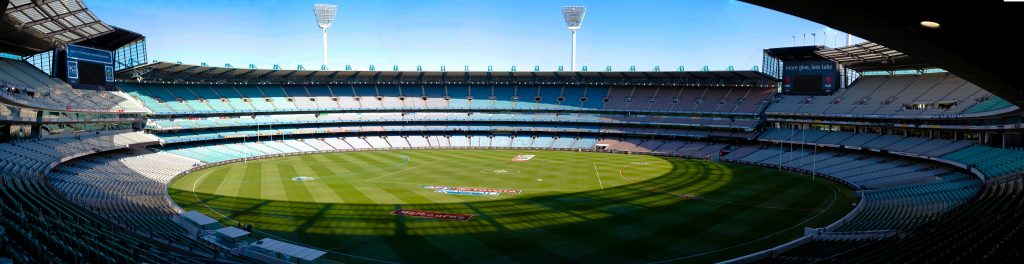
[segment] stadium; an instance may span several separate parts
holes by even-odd
[[[586,4],[559,6],[563,18],[573,38],[568,66],[492,68],[357,67],[329,62],[328,31],[347,3],[317,4],[312,8],[323,42],[321,67],[238,67],[151,60],[145,33],[105,22],[80,0],[0,0],[0,175],[0,263],[662,263],[961,262],[1011,263],[1024,259],[1024,137],[1024,94],[1017,69],[1010,67],[1022,57],[1019,48],[1001,43],[1014,12],[1011,2],[966,8],[938,5],[899,7],[814,1],[743,0],[740,4],[799,18],[849,33],[803,44],[761,47],[760,65],[748,69],[711,67],[593,68],[577,63],[577,31],[585,32]],[[851,34],[866,40],[852,44]]]

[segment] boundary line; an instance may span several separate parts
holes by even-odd
[[[595,173],[597,177],[601,190],[604,191],[603,183],[601,179],[600,172],[599,174],[598,168],[596,164],[597,163],[593,163],[595,171]]]

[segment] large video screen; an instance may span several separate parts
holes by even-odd
[[[783,93],[790,94],[824,95],[832,93],[838,86],[838,72],[836,63],[831,61],[785,61],[783,67]]]
[[[113,71],[113,57],[110,51],[74,45],[68,45],[66,48],[66,68],[67,72],[66,77],[66,81],[74,87],[83,88],[92,88],[101,87],[114,80]]]
[[[814,93],[822,91],[822,84],[823,84],[821,75],[796,75],[792,82],[792,91],[796,93]]]
[[[86,85],[98,85],[103,86],[106,82],[106,78],[104,69],[105,65],[95,63],[83,62],[78,62],[79,74],[79,83]]]

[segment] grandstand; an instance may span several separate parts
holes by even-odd
[[[961,206],[956,212],[919,228],[914,235],[903,239],[861,240],[840,240],[816,241],[790,250],[770,259],[760,261],[764,263],[777,262],[801,262],[819,260],[825,257],[835,261],[901,261],[905,262],[926,260],[940,262],[974,259],[985,261],[1003,262],[1020,260],[1022,254],[1017,250],[1021,245],[1019,239],[1012,239],[1021,228],[1019,208],[1021,199],[1021,181],[1015,181],[995,187],[990,188],[970,202]],[[980,247],[966,241],[975,241],[991,247]]]
[[[759,84],[760,88],[741,85],[726,88],[712,87],[632,87],[610,84],[590,87],[527,85],[518,86],[482,85],[449,85],[442,87],[430,87],[426,85],[264,85],[169,85],[146,83],[120,83],[120,88],[158,114],[187,114],[261,112],[295,112],[325,110],[517,110],[525,111],[566,110],[644,113],[677,113],[694,114],[755,115],[766,106],[773,89],[762,82],[756,72],[744,72],[741,77],[734,80],[736,84]],[[175,72],[185,65],[158,62],[142,66],[153,70],[148,74],[189,74]],[[655,78],[694,82],[724,76],[714,75],[693,77],[669,75],[660,75]],[[194,71],[224,71],[215,67],[206,68],[192,66]],[[338,104],[312,104],[313,102],[338,102]],[[290,74],[306,74],[299,70]],[[354,73],[339,73],[349,76]]]
[[[8,100],[40,109],[58,109],[82,112],[143,112],[144,110],[140,104],[129,98],[125,93],[118,91],[94,91],[75,89],[69,85],[58,80],[53,79],[39,69],[26,62],[0,58],[0,80],[1,96]]]
[[[834,48],[818,46],[766,49],[766,66],[799,57],[837,66],[857,74],[844,74],[836,87],[811,91],[792,88],[780,66],[748,71],[510,71],[464,72],[243,69],[155,61],[125,50],[144,48],[144,36],[102,23],[80,0],[10,1],[0,25],[21,28],[0,43],[1,51],[16,58],[0,58],[0,173],[4,179],[0,189],[0,262],[169,263],[277,263],[283,260],[254,254],[259,244],[226,243],[225,233],[207,227],[246,229],[256,237],[267,239],[278,233],[245,226],[223,215],[202,225],[168,191],[172,182],[200,169],[288,156],[308,157],[312,154],[421,150],[554,150],[583,153],[600,152],[643,155],[750,165],[824,179],[855,191],[853,209],[830,224],[810,225],[790,243],[745,249],[717,262],[948,262],[968,260],[1006,262],[1021,260],[1022,215],[1019,211],[1024,183],[1024,142],[1019,101],[978,81],[974,75],[961,75],[872,42]],[[118,71],[97,83],[65,73],[67,65],[45,69],[31,59],[45,51],[54,54],[79,47],[107,52]],[[695,195],[665,192],[631,180],[628,188],[656,198],[706,199]],[[66,21],[70,16],[81,19],[79,27],[38,28],[47,21]],[[48,56],[51,64],[80,63],[65,54]],[[559,200],[602,200],[567,196]],[[739,206],[747,201],[716,201]],[[630,236],[639,231],[626,229],[621,236]],[[35,9],[43,18],[24,14]]]
[[[795,115],[828,116],[907,118],[942,118],[991,115],[1010,112],[1019,108],[971,83],[967,82],[960,77],[947,73],[930,73],[919,75],[886,75],[880,76],[870,75],[862,77],[848,87],[828,96],[816,96],[782,95],[775,98],[776,103],[771,105],[765,113],[773,115]]]

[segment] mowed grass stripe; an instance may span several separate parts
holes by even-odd
[[[714,254],[691,258],[687,260],[691,262],[698,261],[702,262],[715,259],[724,259],[733,257],[740,254],[736,252],[749,252],[761,250],[789,241],[791,237],[802,234],[802,229],[793,222],[785,219],[800,219],[800,222],[820,214],[816,211],[775,210],[764,208],[757,208],[751,210],[741,211],[730,219],[709,230],[715,232],[716,235],[707,235],[712,241],[716,241],[724,245],[730,245],[730,249],[720,251]],[[791,188],[775,195],[777,197],[788,202],[781,203],[781,207],[800,208],[801,200],[806,200],[806,194],[810,190],[817,192],[824,191],[831,197],[831,186],[827,189],[809,189]],[[737,234],[752,235],[764,240],[760,243],[747,244],[752,240],[743,238]],[[796,176],[786,176],[787,180],[796,179]],[[785,230],[781,232],[771,233],[770,230]],[[822,227],[813,224],[809,223],[809,226]],[[757,224],[739,224],[752,222]],[[801,183],[816,184],[805,181]],[[673,256],[666,256],[662,259],[670,258]]]
[[[288,177],[288,175],[282,175],[278,166],[273,163],[267,162],[253,162],[256,166],[260,166],[261,176],[262,179],[259,186],[261,190],[260,195],[261,199],[275,200],[288,201],[290,197],[287,196],[286,191],[287,191],[282,181],[281,177]]]
[[[485,246],[492,252],[500,252],[499,256],[510,257],[514,257],[516,263],[522,263],[535,262],[541,260],[544,262],[551,262],[566,261],[570,259],[565,253],[557,250],[551,247],[557,243],[549,243],[555,241],[567,241],[568,238],[549,232],[544,228],[538,228],[523,232],[522,230],[510,231],[508,240],[494,239],[483,234],[473,235],[475,239],[471,242],[474,246],[481,245]],[[480,208],[470,205],[471,209],[480,214],[481,221],[486,221],[500,226],[499,221]],[[477,262],[495,258],[492,255],[491,257],[475,260]],[[510,247],[505,243],[516,243],[515,247]]]
[[[339,175],[335,175],[327,185],[331,187],[332,191],[348,203],[378,203],[375,199],[363,192],[363,189],[358,188],[360,182],[371,177],[376,176],[375,171],[388,171],[378,165],[377,160],[366,158],[366,154],[375,152],[350,152],[343,155],[333,155],[339,162],[332,164],[335,167],[343,167],[350,173]],[[395,154],[395,159],[384,162],[385,166],[390,166],[397,170],[409,165]]]
[[[246,164],[242,172],[244,175],[242,178],[244,179],[243,186],[240,186],[238,193],[238,197],[249,197],[253,198],[258,197],[262,197],[262,188],[253,188],[251,182],[259,182],[263,181],[263,177],[262,166],[254,166]]]
[[[419,156],[411,156],[417,161],[400,171],[393,171],[385,173],[371,179],[371,181],[406,182],[414,183],[435,181],[440,182],[449,181],[458,175],[472,175],[466,167],[471,167],[475,157],[471,155],[459,155],[455,152],[440,151],[433,157],[427,158]],[[429,164],[431,166],[424,166]]]
[[[336,154],[330,154],[325,157],[335,162],[330,165],[333,172],[345,171],[344,173],[325,177],[324,183],[330,187],[332,191],[346,203],[362,204],[374,202],[369,197],[355,189],[356,181],[362,181],[367,176],[358,174],[357,171],[364,168],[364,167],[355,164],[362,163],[361,161],[354,159],[349,154],[355,153],[340,153]]]
[[[380,171],[406,165],[404,160],[397,155],[392,154],[378,159],[372,159],[367,157],[373,156],[375,157],[381,155],[376,152],[349,152],[342,155],[333,156],[341,160],[336,163],[332,164],[332,168],[340,168],[348,172],[336,176],[348,178],[349,177],[359,177],[364,178],[371,177]]]
[[[336,164],[337,161],[329,157],[333,157],[335,155],[308,155],[304,157],[304,160],[314,163],[309,165],[308,165],[318,173],[316,176],[319,177],[336,177],[342,174],[349,172],[344,166],[340,164]]]
[[[320,203],[339,203],[343,201],[324,181],[323,177],[316,177],[319,175],[325,175],[331,171],[325,167],[316,159],[308,155],[303,155],[296,158],[302,162],[293,163],[297,173],[304,176],[310,177],[314,177],[315,179],[308,181],[298,182],[295,184],[305,185],[307,191],[311,194],[313,201]]]
[[[672,180],[674,184],[673,186],[681,186],[681,189],[677,187],[678,192],[698,194],[710,186],[704,184],[718,180],[722,178],[714,177],[706,173],[702,162],[683,160],[673,160],[672,163],[674,170],[670,175],[674,175],[674,178],[667,178]],[[656,182],[667,177],[658,177],[660,178],[649,179],[650,182]],[[714,186],[714,183],[709,184]],[[709,187],[713,188],[717,187]]]
[[[778,191],[771,188],[758,188],[759,191],[753,192],[745,192],[722,190],[718,191],[732,197],[733,201],[743,205],[731,204],[725,204],[719,203],[716,209],[708,213],[708,217],[716,219],[711,226],[691,233],[686,234],[683,238],[689,238],[700,237],[699,241],[704,244],[724,239],[723,235],[729,233],[718,229],[721,228],[741,228],[736,226],[735,218],[747,219],[741,212],[746,211],[777,212],[784,212],[799,215],[803,215],[817,213],[808,211],[778,210],[767,208],[761,208],[748,206],[747,204],[758,204],[763,201],[778,193]],[[691,241],[688,243],[681,242],[670,248],[691,249],[699,249],[697,252],[707,251],[708,249],[720,247],[725,245],[696,245]],[[766,221],[770,215],[766,215],[763,217],[756,217],[748,219],[755,222]],[[782,184],[775,181],[768,181],[763,184],[773,187]],[[762,230],[763,235],[755,237],[760,237],[771,233],[771,230]],[[708,201],[696,201],[706,203],[715,203]]]
[[[285,194],[289,200],[296,201],[314,201],[312,195],[302,182],[297,182],[291,179],[298,175],[296,168],[292,164],[291,162],[279,162],[277,166],[279,173],[278,177],[282,185],[285,190]],[[271,177],[275,176],[268,176]]]
[[[240,191],[246,179],[246,166],[230,166],[227,171],[220,175],[213,175],[222,178],[221,183],[217,187],[215,193],[228,194],[226,195],[236,197],[240,195]]]
[[[351,165],[358,165],[354,171],[356,176],[363,179],[369,179],[383,175],[406,169],[411,166],[414,166],[416,162],[410,157],[406,160],[396,153],[387,153],[387,155],[383,155],[379,152],[374,151],[372,152],[356,152],[347,157],[359,161]]]
[[[365,166],[360,170],[366,172],[364,178],[372,175],[373,177],[367,179],[371,179],[404,171],[418,164],[427,164],[420,161],[414,162],[411,157],[406,165],[394,167],[388,167],[389,163],[401,159],[390,160],[382,157],[379,152],[365,152],[358,155],[353,155],[352,158],[364,162]],[[386,204],[402,204],[407,202],[394,195],[389,191],[383,190],[379,187],[368,184],[361,184],[353,187],[353,190],[362,193],[362,197],[367,197],[371,203]]]
[[[571,202],[564,204],[558,200],[545,200],[544,204],[550,210],[567,214],[568,218],[586,222],[586,225],[573,225],[573,228],[541,228],[543,232],[533,232],[522,234],[520,238],[531,242],[539,248],[566,258],[571,259],[575,262],[582,256],[592,252],[601,250],[601,244],[610,243],[619,239],[603,235],[611,223],[607,217],[592,217],[589,208],[574,208],[574,204],[585,204]],[[560,243],[552,243],[548,241],[564,241]]]
[[[201,181],[194,186],[196,192],[211,194],[218,194],[216,191],[220,186],[225,179],[226,172],[230,170],[230,167],[221,167],[208,171],[206,171],[203,176],[197,177],[196,180]],[[193,186],[192,186],[183,186],[192,190]]]
[[[208,170],[208,171],[186,175],[182,177],[177,181],[173,182],[169,191],[176,203],[180,206],[189,206],[202,207],[202,201],[203,197],[214,196],[206,192],[200,191],[198,186],[202,185],[201,182],[196,182],[203,179],[214,172],[216,170]]]
[[[653,215],[647,214],[642,215],[622,214],[607,218],[597,218],[589,220],[587,225],[582,225],[575,228],[565,228],[552,230],[545,233],[552,233],[578,241],[594,241],[585,243],[575,243],[574,246],[585,245],[581,248],[572,248],[568,246],[558,251],[571,251],[575,259],[593,252],[626,244],[637,243],[636,238],[656,231],[647,227],[646,220],[656,224],[649,226],[657,226],[664,219],[661,215],[669,216],[673,221],[679,221],[679,217],[694,217],[693,211],[682,214],[675,210],[660,209],[658,214]],[[675,199],[685,204],[684,199],[661,196],[660,199]],[[686,206],[680,205],[680,210],[691,210]],[[565,209],[580,210],[586,210],[583,208],[576,208],[570,207]],[[563,205],[551,205],[552,209],[565,206]],[[622,190],[628,192],[643,193],[643,191]],[[614,261],[607,259],[597,261]],[[608,205],[614,207],[614,203]]]
[[[672,221],[671,219],[678,221],[680,216],[684,216],[688,218],[700,217],[700,214],[693,214],[693,212],[681,212],[689,209],[683,206],[678,210],[663,210],[656,214],[641,218],[635,218],[636,222],[628,223],[616,223],[612,225],[600,225],[600,223],[608,223],[602,220],[592,221],[593,225],[588,224],[586,228],[572,230],[564,235],[575,237],[582,240],[598,239],[606,247],[618,247],[618,244],[635,243],[636,237],[659,236],[663,234],[674,234],[671,230],[642,228],[649,226],[659,226],[659,222]],[[743,214],[750,214],[754,216],[761,215],[764,217],[771,217],[771,215],[766,215],[761,211],[769,211],[778,212],[778,210],[747,210],[743,213],[735,215],[729,219],[738,219],[735,217],[744,217]],[[703,241],[708,244],[704,246],[720,247],[720,245],[710,243],[714,241]],[[726,220],[726,225],[735,226],[730,220]],[[693,250],[693,245],[689,244],[685,249],[689,250]],[[740,218],[745,221],[752,221],[756,219]],[[648,241],[653,240],[650,238],[638,239],[644,241]],[[729,237],[734,237],[738,234],[725,234]],[[617,232],[622,229],[627,229],[629,232]],[[635,239],[620,239],[624,237],[632,237]],[[709,211],[706,213],[713,213],[716,211]],[[744,228],[736,228],[736,230],[741,230]],[[709,206],[705,208],[713,208],[713,206]]]
[[[345,153],[332,153],[334,154],[316,155],[314,156],[325,160],[325,167],[329,168],[333,174],[331,175],[337,175],[348,174],[353,172],[349,167],[349,165],[344,157],[346,156]]]
[[[735,173],[730,171],[726,172],[711,172],[716,170],[708,168],[714,164],[706,162],[694,162],[689,162],[685,165],[687,169],[680,173],[685,173],[685,178],[679,179],[669,178],[663,177],[650,180],[652,182],[659,182],[665,180],[675,180],[671,183],[675,186],[683,186],[683,188],[672,190],[676,193],[681,194],[692,194],[702,196],[707,193],[714,191],[728,184],[732,183]]]
[[[369,185],[377,188],[367,195],[377,195],[377,193],[383,193],[400,200],[403,204],[426,203],[438,203],[459,202],[459,199],[451,199],[452,197],[436,193],[430,190],[425,189],[419,184],[408,184],[408,182],[401,182],[404,184],[397,184],[386,182],[392,176],[402,177],[406,175],[421,175],[425,172],[420,171],[419,168],[450,158],[444,155],[440,155],[440,157],[416,156],[410,155],[410,161],[407,165],[395,170],[390,170],[386,173],[372,179]],[[367,192],[372,189],[361,190]]]

